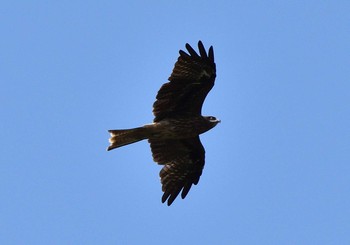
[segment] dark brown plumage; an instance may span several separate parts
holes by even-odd
[[[153,112],[155,117],[153,123],[138,128],[122,130],[109,130],[111,136],[109,150],[139,141],[144,139],[148,139],[152,152],[154,161],[164,166],[160,172],[163,193],[162,202],[171,205],[181,191],[181,197],[185,198],[193,184],[197,184],[201,176],[205,161],[205,151],[203,146],[200,141],[199,135],[209,130],[217,125],[221,121],[212,116],[206,117],[201,115],[202,106],[207,94],[213,88],[216,75],[216,67],[214,61],[214,55],[212,46],[207,53],[201,41],[198,41],[199,54],[188,44],[186,44],[187,53],[181,50],[179,51],[180,55],[176,63],[168,83],[166,83],[160,88],[153,106]]]

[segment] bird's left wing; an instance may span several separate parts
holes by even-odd
[[[207,53],[201,41],[198,42],[198,43],[199,55],[188,43],[186,46],[188,53],[181,50],[179,51],[180,55],[169,78],[170,82],[163,84],[158,93],[153,106],[153,112],[155,116],[154,122],[157,122],[165,118],[169,118],[180,115],[200,115],[203,103],[208,93],[214,85],[216,74],[216,66],[214,62],[214,54],[212,45]]]
[[[154,160],[157,164],[165,165],[160,172],[162,186],[162,190],[164,193],[162,197],[162,202],[167,201],[169,207],[182,190],[181,197],[185,198],[191,188],[192,184],[197,185],[203,170],[205,161],[205,151],[203,146],[200,141],[199,136],[196,137],[178,140],[157,140],[151,139],[149,140]]]

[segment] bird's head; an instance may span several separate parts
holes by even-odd
[[[210,124],[213,128],[214,127],[219,123],[222,121],[213,116],[207,116],[205,117],[204,117]]]

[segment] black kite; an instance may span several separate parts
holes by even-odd
[[[199,135],[209,130],[217,125],[221,121],[211,116],[202,116],[201,113],[202,106],[207,94],[213,88],[216,75],[216,66],[214,62],[214,54],[212,45],[207,53],[201,41],[198,42],[199,56],[196,52],[189,44],[185,44],[189,54],[181,50],[179,52],[180,55],[176,63],[168,82],[161,87],[157,95],[156,100],[153,106],[154,122],[137,128],[121,130],[108,130],[111,135],[109,150],[136,142],[141,140],[148,139],[152,152],[154,161],[164,166],[160,172],[163,193],[162,200],[163,204],[167,199],[167,204],[171,205],[182,189],[181,197],[185,198],[193,184],[197,184],[201,176],[205,161],[205,150],[200,140]]]

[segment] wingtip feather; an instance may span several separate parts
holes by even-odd
[[[199,56],[195,50],[187,43],[185,44],[186,48],[191,56],[195,58],[199,58]]]
[[[179,53],[181,57],[186,59],[190,58],[190,55],[185,52],[186,51],[180,50]]]
[[[201,57],[206,59],[208,57],[203,44],[200,40],[198,43],[198,47],[200,54]]]
[[[214,64],[214,55],[213,46],[210,46],[208,53],[208,54],[210,61],[212,61]]]

